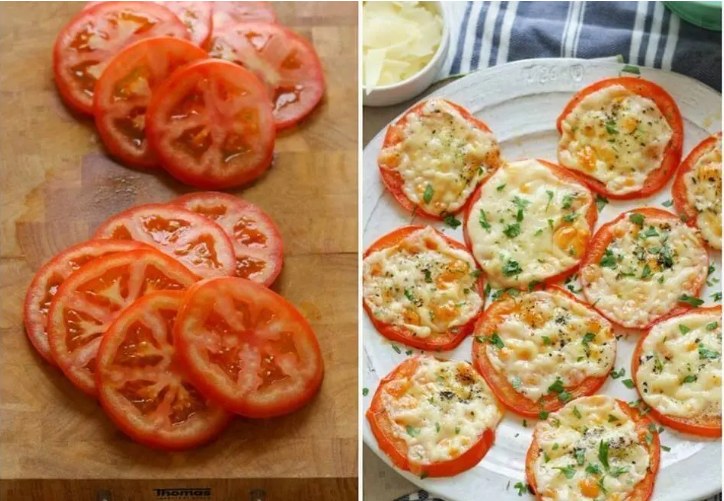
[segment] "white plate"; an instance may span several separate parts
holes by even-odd
[[[436,91],[431,95],[447,98],[464,106],[490,126],[500,142],[504,158],[536,157],[556,161],[557,134],[554,121],[576,90],[596,81],[618,75],[624,65],[620,63],[569,59],[538,59],[514,62],[473,73]],[[470,470],[451,478],[425,479],[398,470],[403,476],[426,490],[450,501],[480,498],[495,500],[526,500],[529,496],[519,497],[513,486],[516,482],[525,481],[524,460],[535,420],[529,420],[527,427],[522,426],[523,419],[508,411],[496,431],[496,442],[481,462]],[[661,435],[661,444],[671,448],[670,452],[663,451],[653,499],[661,501],[690,501],[712,495],[721,490],[721,441],[692,438],[666,428]],[[364,150],[363,169],[363,244],[365,248],[379,237],[400,226],[411,223],[430,224],[462,242],[462,226],[455,230],[422,217],[410,217],[384,188],[379,176],[376,159],[385,134],[382,130]],[[662,86],[674,97],[684,118],[684,156],[701,140],[721,127],[721,95],[697,81],[682,75],[641,67],[641,76]],[[405,347],[391,343],[378,334],[365,314],[362,323],[365,361],[363,384],[369,391],[362,401],[366,411],[381,378],[407,357]],[[621,381],[629,377],[631,356],[637,335],[627,335],[619,341],[615,369],[625,368],[627,376],[616,380],[608,379],[600,392],[628,401],[638,399],[635,390],[625,388]],[[599,215],[598,227],[626,210],[647,205],[659,206],[671,198],[670,183],[653,197],[631,201],[611,201]],[[456,349],[439,356],[471,361],[471,341],[469,337]],[[363,441],[390,465],[389,459],[380,450],[365,418]],[[711,253],[710,258],[716,269],[710,278],[721,279],[721,253]],[[708,305],[713,303],[710,294],[722,288],[718,281],[707,288],[702,296]]]

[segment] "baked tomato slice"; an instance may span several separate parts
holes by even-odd
[[[281,271],[283,262],[283,247],[282,238],[278,228],[272,219],[258,206],[229,194],[214,192],[195,192],[176,199],[173,203],[200,214],[216,222],[226,233],[233,243],[236,260],[235,276],[248,279],[270,287]]]
[[[722,150],[721,145],[722,133],[720,132],[705,139],[696,146],[683,161],[677,170],[672,188],[674,207],[688,225],[698,227],[701,232],[702,236],[710,247],[720,250],[722,245],[722,215],[721,211],[722,189]]]
[[[640,337],[633,354],[631,372],[637,391],[649,410],[650,415],[657,421],[681,432],[708,437],[722,437],[721,400],[721,370],[722,310],[721,306],[694,308],[682,314],[668,317],[655,323],[645,336]],[[716,396],[710,399],[713,392]]]
[[[564,407],[536,424],[531,444],[527,452],[525,466],[527,482],[538,500],[558,499],[557,492],[567,492],[567,499],[598,499],[609,493],[606,489],[613,480],[618,498],[630,501],[646,501],[651,497],[660,462],[660,442],[654,423],[638,410],[624,402],[605,395],[594,395],[573,400]],[[540,471],[542,476],[535,475]]]
[[[482,378],[468,362],[439,360],[429,356],[418,356],[405,360],[381,381],[365,415],[380,448],[387,454],[395,466],[421,476],[437,477],[452,476],[474,467],[485,455],[494,442],[495,430],[502,416],[502,410]]]
[[[572,399],[593,394],[603,385],[615,362],[616,350],[616,338],[611,324],[588,305],[560,287],[547,287],[546,289],[522,293],[513,297],[508,295],[493,303],[485,310],[475,326],[472,350],[473,365],[485,379],[498,399],[508,408],[522,416],[538,418],[541,412],[552,412],[559,409]]]
[[[209,50],[209,55],[241,64],[256,74],[268,87],[274,109],[274,118],[277,130],[293,126],[309,114],[317,105],[323,96],[325,85],[322,65],[312,44],[286,27],[274,23],[264,22],[243,22],[215,32]]]
[[[179,69],[159,86],[153,96],[146,115],[147,137],[161,164],[171,175],[183,182],[201,188],[228,188],[248,183],[260,176],[271,165],[275,138],[275,129],[271,102],[266,89],[253,73],[235,64],[218,60],[195,61]]]
[[[557,120],[557,128],[561,136],[558,147],[558,158],[561,165],[580,174],[592,190],[609,198],[629,199],[646,197],[660,190],[673,174],[681,158],[684,131],[682,118],[676,102],[663,88],[652,82],[640,78],[628,77],[618,77],[603,80],[588,86],[578,92],[567,105]]]
[[[625,212],[602,226],[596,232],[580,265],[579,275],[585,298],[596,310],[616,325],[631,329],[648,329],[658,319],[686,311],[701,291],[705,283],[708,271],[708,255],[704,242],[698,232],[681,222],[679,217],[660,208],[644,207]]]
[[[169,36],[184,39],[188,39],[188,31],[178,18],[168,9],[150,2],[115,1],[99,3],[81,11],[61,30],[56,40],[53,51],[53,65],[55,81],[63,100],[76,111],[86,114],[93,114],[93,97],[95,85],[109,60],[124,47],[143,38]]]
[[[173,341],[173,325],[184,294],[180,291],[156,291],[143,296],[124,309],[103,335],[98,351],[95,371],[99,400],[108,417],[126,434],[135,441],[156,448],[175,450],[198,446],[216,437],[230,421],[231,415],[204,397],[187,378],[176,357]]]
[[[105,256],[91,260],[69,276],[61,285],[51,303],[48,315],[48,341],[52,357],[71,382],[86,393],[95,396],[97,392],[94,376],[96,368],[96,358],[102,336],[124,308],[146,293],[157,290],[184,290],[199,278],[176,260],[154,249],[140,249]]]
[[[395,230],[379,239],[366,250],[363,257],[363,304],[368,316],[377,330],[387,338],[416,348],[428,350],[449,350],[455,348],[472,330],[484,303],[483,278],[472,256],[463,244],[451,239],[431,227],[407,226]]]
[[[212,221],[196,213],[177,206],[161,204],[145,204],[131,208],[108,219],[97,228],[93,238],[100,239],[131,240],[143,242],[153,246],[179,261],[200,277],[223,276],[234,275],[235,259],[232,243],[222,228]]]
[[[288,414],[302,407],[317,393],[323,378],[323,362],[317,338],[307,320],[285,299],[260,284],[241,278],[225,277],[205,280],[189,289],[179,310],[174,329],[174,344],[190,379],[201,392],[229,411],[251,418],[265,418]]]
[[[378,165],[383,183],[401,206],[408,211],[440,219],[463,210],[478,184],[492,174],[502,163],[499,146],[489,127],[463,107],[446,99],[432,98],[414,105],[388,127],[378,159]]]
[[[96,84],[94,94],[94,109],[95,121],[100,137],[109,153],[126,164],[137,167],[149,168],[158,166],[158,160],[155,154],[150,148],[146,139],[145,122],[146,111],[154,89],[177,68],[192,61],[207,58],[205,51],[189,42],[181,39],[169,37],[159,37],[141,40],[130,45],[111,58]]]
[[[57,254],[37,271],[27,290],[24,306],[24,324],[27,336],[35,349],[48,363],[55,365],[48,343],[47,333],[48,313],[51,302],[63,282],[75,271],[90,260],[110,254],[146,248],[144,244],[137,242],[125,241],[91,240],[71,247]]]

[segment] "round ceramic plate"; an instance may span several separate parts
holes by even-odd
[[[538,59],[514,62],[473,73],[436,91],[431,95],[447,98],[466,107],[490,126],[500,142],[504,159],[539,158],[556,161],[557,136],[555,120],[575,91],[596,81],[638,70],[617,62],[570,59]],[[483,493],[488,500],[522,500],[514,486],[518,482],[525,482],[524,461],[536,420],[526,421],[508,410],[497,430],[495,443],[481,462],[470,470],[451,478],[425,479],[397,470],[406,478],[428,491],[449,501],[468,500]],[[715,494],[721,490],[721,440],[698,439],[666,428],[660,437],[662,445],[671,450],[662,450],[661,463],[653,499],[663,501],[691,501]],[[363,171],[363,244],[365,248],[379,237],[400,226],[413,223],[432,225],[462,242],[462,227],[453,230],[442,223],[421,217],[413,217],[402,209],[385,189],[381,181],[376,160],[385,134],[382,130],[364,150]],[[721,95],[697,81],[681,75],[648,68],[640,68],[640,75],[663,86],[677,101],[685,122],[684,156],[706,136],[721,129]],[[378,334],[365,314],[362,323],[365,361],[363,384],[369,390],[363,400],[363,411],[367,409],[380,379],[407,357],[420,352],[389,341]],[[638,335],[621,331],[615,370],[626,369],[626,376],[607,380],[600,392],[630,402],[639,399],[635,390],[626,388],[621,381],[629,378],[632,351]],[[600,211],[597,227],[627,210],[643,206],[659,206],[670,210],[671,187],[671,182],[653,197],[629,201],[611,201]],[[721,289],[721,252],[709,254],[714,268],[702,297],[706,305],[719,304],[713,294]],[[443,358],[471,360],[471,338],[467,338],[456,350],[438,354]],[[365,418],[363,441],[390,465],[389,459],[380,450]],[[574,281],[564,285],[579,291],[581,285]]]

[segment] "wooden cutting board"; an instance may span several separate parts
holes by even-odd
[[[27,286],[38,267],[63,248],[86,239],[102,220],[135,204],[166,201],[192,190],[161,173],[151,174],[124,168],[105,156],[91,121],[72,116],[59,99],[52,80],[51,50],[56,34],[82,4],[81,3],[3,3],[0,7],[0,113],[3,126],[0,138],[0,213],[0,368],[0,499],[105,499],[163,499],[153,488],[195,486],[213,489],[198,499],[248,499],[250,491],[266,492],[266,499],[356,499],[357,444],[357,2],[322,3],[304,2],[274,3],[280,20],[313,42],[324,64],[328,88],[323,103],[302,125],[282,133],[277,141],[274,165],[266,175],[251,186],[232,192],[263,207],[279,224],[285,243],[285,269],[273,288],[297,305],[311,322],[319,338],[327,370],[321,392],[309,406],[289,416],[271,420],[236,420],[216,442],[200,449],[181,453],[163,453],[135,444],[113,426],[96,402],[75,389],[56,369],[44,363],[26,339],[22,325],[22,305]],[[59,479],[42,483],[31,479]],[[158,479],[181,479],[167,483]]]

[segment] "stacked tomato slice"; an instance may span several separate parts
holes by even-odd
[[[290,302],[266,288],[279,274],[282,264],[282,240],[273,220],[255,205],[222,193],[199,193],[185,196],[166,204],[146,204],[128,209],[102,223],[91,240],[64,250],[39,269],[27,292],[24,314],[27,335],[39,354],[85,393],[98,398],[110,419],[131,438],[146,445],[168,449],[183,449],[206,443],[223,430],[233,413],[252,418],[280,416],[300,408],[315,395],[322,381],[323,365],[319,344],[311,326]]]
[[[321,63],[312,44],[278,22],[269,2],[91,2],[59,32],[53,52],[55,82],[62,98],[71,109],[82,115],[93,115],[103,144],[110,155],[129,166],[150,170],[161,167],[183,183],[207,189],[224,189],[249,183],[263,174],[271,166],[277,129],[293,127],[313,111],[323,96],[325,84]]]

